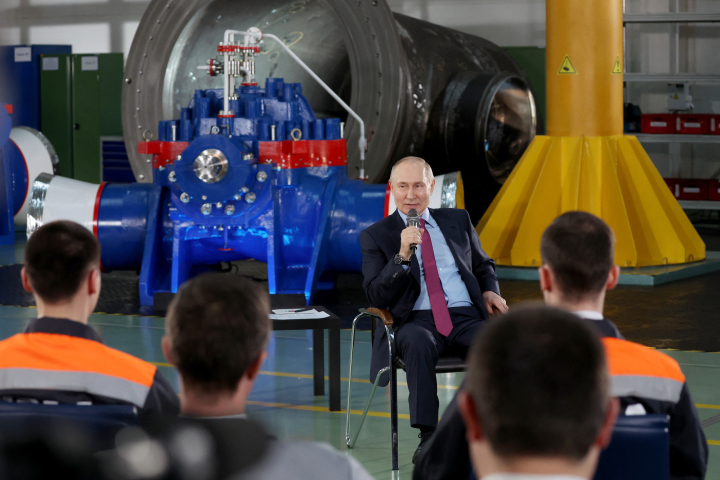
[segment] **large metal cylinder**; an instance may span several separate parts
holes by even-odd
[[[547,39],[546,63],[547,79],[547,130],[549,136],[566,137],[623,135],[623,37],[622,2],[618,0],[595,1],[559,0],[547,0],[546,5]]]
[[[217,80],[198,70],[226,28],[243,30],[255,26],[279,37],[335,91],[339,93],[363,119],[371,136],[365,167],[369,182],[385,182],[393,163],[406,155],[425,156],[437,174],[461,170],[467,184],[466,203],[474,220],[479,218],[531,141],[535,131],[535,103],[524,73],[502,49],[484,39],[393,13],[384,0],[303,0],[299,1],[267,0],[258,3],[247,0],[153,0],[140,23],[127,61],[123,94],[123,127],[133,170],[139,181],[151,182],[152,170],[148,157],[135,153],[137,142],[152,134],[157,138],[158,121],[180,117],[180,107],[185,106],[195,90],[217,87]],[[347,117],[337,104],[275,44],[263,43],[255,75],[262,81],[266,76],[283,77],[288,81],[303,83],[303,93],[319,116]],[[348,152],[348,173],[351,178],[358,175],[359,152],[351,147]],[[360,128],[352,118],[347,118],[346,135],[349,145],[356,145]]]

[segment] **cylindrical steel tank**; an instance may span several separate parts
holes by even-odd
[[[149,157],[135,153],[138,142],[156,133],[158,121],[179,117],[180,107],[186,107],[195,89],[218,88],[218,80],[197,69],[207,61],[226,29],[244,30],[254,26],[279,37],[361,116],[370,135],[365,170],[370,182],[386,182],[391,165],[406,154],[426,157],[437,174],[461,170],[466,183],[466,205],[474,220],[478,220],[534,136],[536,125],[534,100],[524,72],[501,48],[484,39],[391,12],[385,0],[288,0],[152,0],[140,24],[127,60],[123,93],[123,124],[126,143],[135,175],[141,183],[151,181],[152,170]],[[347,117],[344,111],[276,45],[265,41],[257,65],[257,79],[272,76],[303,84],[303,93],[319,116]],[[348,174],[354,178],[359,172],[359,152],[351,147],[348,152]],[[357,145],[359,126],[348,116],[346,131],[349,145]]]

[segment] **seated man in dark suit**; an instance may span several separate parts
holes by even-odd
[[[489,326],[476,340],[469,357],[465,390],[459,394],[458,404],[466,427],[471,459],[476,476],[485,480],[577,480],[593,478],[601,450],[609,444],[619,405],[610,395],[610,383],[603,346],[592,327],[579,321],[571,313],[546,307],[521,308]]]
[[[449,353],[464,357],[476,334],[494,308],[503,313],[507,310],[506,302],[501,298],[493,261],[484,253],[467,211],[447,208],[429,209],[430,197],[436,185],[430,166],[418,157],[406,157],[394,165],[390,179],[391,188],[397,211],[363,231],[361,237],[363,260],[364,289],[372,306],[389,310],[394,317],[397,349],[407,368],[411,425],[420,430],[420,443],[413,460],[437,426],[439,405],[435,369],[439,356]],[[372,382],[379,369],[390,364],[384,330],[374,340],[371,374]],[[414,208],[420,217],[420,227],[406,227],[408,212]],[[410,248],[417,244],[416,253]],[[387,385],[387,377],[380,384]]]
[[[670,469],[673,480],[703,478],[707,467],[708,449],[698,415],[684,377],[677,362],[663,353],[623,339],[615,325],[603,315],[606,291],[614,288],[619,280],[620,270],[614,263],[614,234],[608,225],[600,219],[586,212],[575,211],[566,213],[556,219],[544,232],[541,242],[542,265],[539,270],[541,287],[546,304],[569,311],[596,330],[602,338],[612,379],[612,394],[620,399],[621,413],[627,415],[664,413],[670,415]],[[419,457],[413,475],[414,480],[446,480],[467,477],[468,453],[465,427],[459,413],[456,395],[443,414],[438,430]]]

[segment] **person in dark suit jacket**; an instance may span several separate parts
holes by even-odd
[[[437,426],[439,406],[435,370],[439,355],[450,354],[464,357],[476,334],[493,310],[505,313],[508,308],[500,293],[493,262],[483,250],[467,211],[447,208],[428,209],[435,182],[430,166],[419,157],[406,157],[395,164],[391,173],[390,184],[397,211],[361,232],[363,262],[364,288],[371,306],[389,310],[394,319],[396,346],[406,365],[410,408],[411,425],[420,430],[421,441],[414,458]],[[375,379],[378,371],[390,363],[385,330],[380,328],[374,340],[371,370],[371,382]],[[414,208],[420,217],[420,227],[406,227],[407,213]],[[384,375],[380,385],[387,385],[390,375]],[[415,254],[411,248],[413,244],[418,245]]]
[[[708,449],[704,433],[688,387],[676,362],[664,354],[630,342],[625,342],[614,323],[603,316],[606,291],[616,287],[620,274],[620,268],[614,264],[614,234],[608,225],[600,219],[586,212],[572,211],[559,216],[544,232],[541,243],[541,253],[543,264],[539,269],[541,290],[546,304],[572,312],[584,323],[591,325],[603,339],[609,364],[611,377],[621,380],[612,384],[612,394],[620,399],[621,415],[662,414],[670,415],[670,472],[672,480],[703,479],[707,468]],[[470,461],[467,439],[467,431],[458,406],[458,397],[465,387],[461,386],[459,392],[444,411],[437,431],[418,457],[413,475],[413,480],[447,480],[468,477]],[[628,388],[622,380],[637,371],[644,375],[653,370],[653,377],[647,377],[646,382],[634,384]],[[662,385],[658,388],[654,381]]]

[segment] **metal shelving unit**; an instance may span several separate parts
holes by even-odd
[[[650,14],[624,14],[623,45],[623,59],[625,63],[627,48],[625,28],[628,24],[675,24],[675,37],[674,48],[671,49],[673,72],[660,74],[624,73],[624,82],[655,82],[709,84],[720,84],[720,75],[696,74],[680,72],[680,23],[720,23],[720,14],[687,13],[676,12],[674,13]],[[635,134],[639,141],[643,143],[667,143],[670,147],[672,157],[680,157],[680,144],[720,144],[720,136],[704,135],[673,135],[651,134]],[[682,208],[687,209],[720,210],[720,202],[708,201],[678,201]],[[675,11],[679,9],[679,1],[675,1]],[[625,2],[623,2],[623,12],[625,8]],[[627,70],[625,64],[623,70]]]
[[[623,18],[624,24],[631,23],[713,23],[720,22],[720,14],[686,13],[663,13],[661,14],[631,14],[629,15],[625,14]]]
[[[678,143],[713,144],[720,143],[720,135],[700,135],[666,134],[645,134],[637,133],[635,135],[641,143]]]
[[[720,201],[700,201],[682,200],[678,200],[679,205],[684,209],[705,210],[720,210]]]
[[[711,84],[720,83],[720,75],[696,74],[681,73],[677,74],[652,74],[624,73],[624,82],[656,82],[679,83],[690,82]]]

